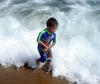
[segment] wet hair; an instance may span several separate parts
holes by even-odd
[[[53,27],[54,25],[58,25],[58,23],[56,19],[52,17],[48,19],[46,25],[49,27]]]

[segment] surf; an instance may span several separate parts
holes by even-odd
[[[52,1],[46,0],[40,0],[42,1],[34,0],[21,0],[23,1],[15,0],[5,0],[0,2],[0,54],[0,64],[6,67],[12,66],[13,65],[17,67],[19,67],[23,66],[27,62],[29,67],[36,68],[35,59],[39,57],[39,55],[37,49],[37,44],[36,40],[39,32],[45,28],[46,26],[45,24],[47,19],[50,17],[54,17],[58,20],[59,24],[57,32],[57,43],[53,49],[52,48],[53,54],[52,65],[53,69],[52,74],[53,77],[62,76],[66,77],[69,81],[73,81],[78,83],[79,84],[99,84],[100,78],[100,73],[99,75],[100,70],[100,66],[99,62],[100,56],[99,58],[100,50],[100,43],[99,36],[100,38],[99,21],[100,16],[99,13],[99,5],[100,5],[98,0],[84,0],[86,1],[80,0],[64,0],[60,1],[56,0],[55,1],[51,0]]]

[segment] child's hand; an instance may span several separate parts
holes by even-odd
[[[48,46],[45,47],[48,51],[49,47]]]
[[[45,51],[47,51],[46,47],[44,50]]]
[[[49,48],[47,45],[46,48],[43,50],[47,51]]]

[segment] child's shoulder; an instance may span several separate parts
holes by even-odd
[[[43,35],[47,32],[45,31],[47,31],[46,28],[44,29],[38,34]]]

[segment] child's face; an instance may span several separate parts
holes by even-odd
[[[53,27],[48,27],[48,31],[53,34],[57,29],[58,25],[54,25]]]

